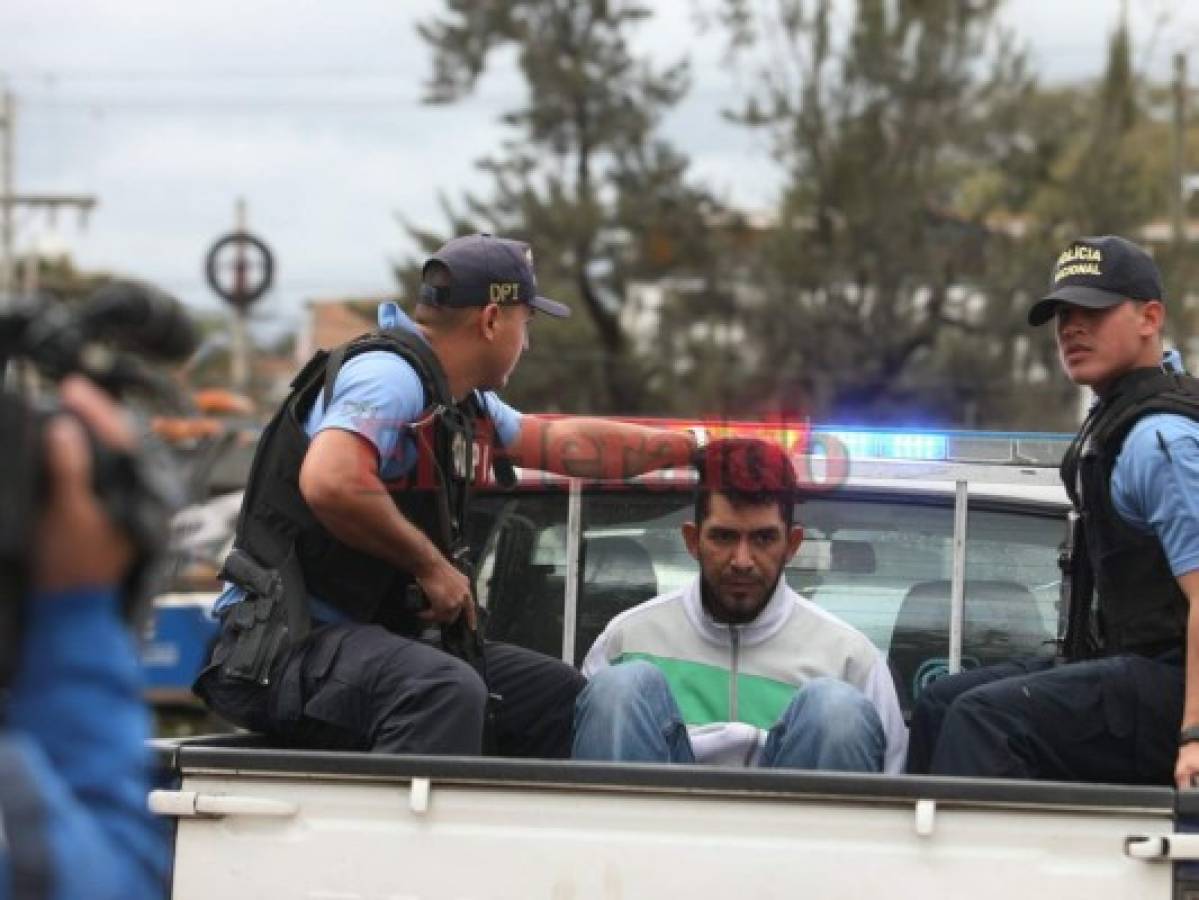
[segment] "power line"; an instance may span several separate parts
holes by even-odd
[[[185,115],[208,112],[216,113],[257,112],[270,109],[363,112],[375,112],[381,108],[398,110],[426,107],[423,103],[410,97],[266,98],[227,97],[187,98],[108,99],[38,100],[22,94],[22,105],[30,112],[125,112],[168,113]]]
[[[20,96],[25,115],[141,115],[154,116],[235,115],[271,113],[310,113],[377,116],[384,112],[408,115],[417,110],[438,111],[439,106],[428,104],[411,94],[375,95],[345,95],[309,97],[292,95],[247,97],[238,95],[222,96],[116,97],[56,96],[38,96],[27,91]],[[520,96],[510,95],[472,96],[467,107],[495,109],[521,102]]]
[[[413,73],[397,67],[327,67],[261,70],[251,69],[185,69],[172,67],[150,68],[93,68],[69,67],[52,69],[19,68],[4,70],[4,76],[10,79],[49,82],[84,80],[93,83],[97,81],[143,81],[147,79],[183,81],[195,80],[250,81],[313,79],[413,79]]]

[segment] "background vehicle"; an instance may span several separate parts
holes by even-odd
[[[174,557],[169,591],[155,598],[153,612],[142,635],[141,656],[147,699],[155,712],[158,735],[178,735],[229,728],[210,714],[190,690],[192,682],[207,658],[219,626],[210,613],[221,586],[216,576],[221,562],[230,548],[243,491],[225,491],[182,509],[172,520],[171,546]]]

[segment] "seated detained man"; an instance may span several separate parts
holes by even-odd
[[[687,586],[648,601],[616,617],[595,642],[582,666],[590,681],[576,703],[574,759],[699,763],[853,771],[900,771],[906,750],[906,730],[887,663],[866,636],[790,589],[781,575],[802,541],[803,529],[794,523],[796,476],[782,448],[759,440],[731,439],[712,442],[699,457],[700,475],[693,522],[683,524],[683,539],[701,571]]]

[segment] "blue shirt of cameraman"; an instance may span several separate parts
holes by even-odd
[[[148,811],[149,762],[144,743],[150,734],[150,719],[141,697],[141,674],[137,656],[114,590],[76,589],[35,596],[28,601],[18,668],[11,687],[6,726],[0,733],[0,812],[5,840],[0,845],[0,898],[18,897],[88,898],[92,900],[137,900],[164,896],[168,859],[167,828]]]

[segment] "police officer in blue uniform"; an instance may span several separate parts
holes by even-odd
[[[1029,310],[1030,325],[1054,322],[1061,366],[1073,382],[1091,387],[1097,399],[1062,463],[1062,478],[1079,518],[1064,659],[1016,662],[963,673],[932,683],[917,701],[912,717],[908,772],[1134,783],[1189,785],[1199,770],[1199,483],[1199,381],[1182,373],[1175,354],[1163,354],[1161,337],[1166,311],[1159,271],[1146,251],[1121,237],[1107,236],[1076,239],[1056,260],[1050,292]]]
[[[149,761],[144,744],[150,733],[150,718],[142,699],[141,669],[123,613],[118,587],[132,562],[132,545],[107,517],[92,491],[89,443],[77,423],[60,417],[46,429],[45,456],[50,485],[35,538],[31,594],[26,603],[16,669],[7,695],[0,742],[0,898],[95,898],[99,900],[138,900],[164,896],[168,861],[166,833],[147,808]],[[62,402],[110,446],[129,448],[134,437],[113,403],[91,384],[73,377],[62,384]]]
[[[530,248],[521,242],[479,233],[449,241],[423,266],[421,291],[411,319],[391,303],[380,308],[380,329],[310,360],[260,440],[238,523],[234,556],[247,575],[228,589],[216,606],[225,623],[212,659],[195,690],[222,716],[293,746],[439,754],[478,754],[484,746],[501,755],[561,758],[570,755],[572,708],[583,678],[563,662],[513,646],[476,642],[466,529],[477,433],[484,432],[509,463],[576,476],[629,475],[688,463],[696,445],[689,434],[589,418],[556,419],[520,414],[497,397],[529,343],[528,327],[535,312],[562,318],[570,309],[537,293]],[[309,622],[278,623],[270,585],[303,583]],[[441,647],[421,638],[430,623],[443,626]]]

